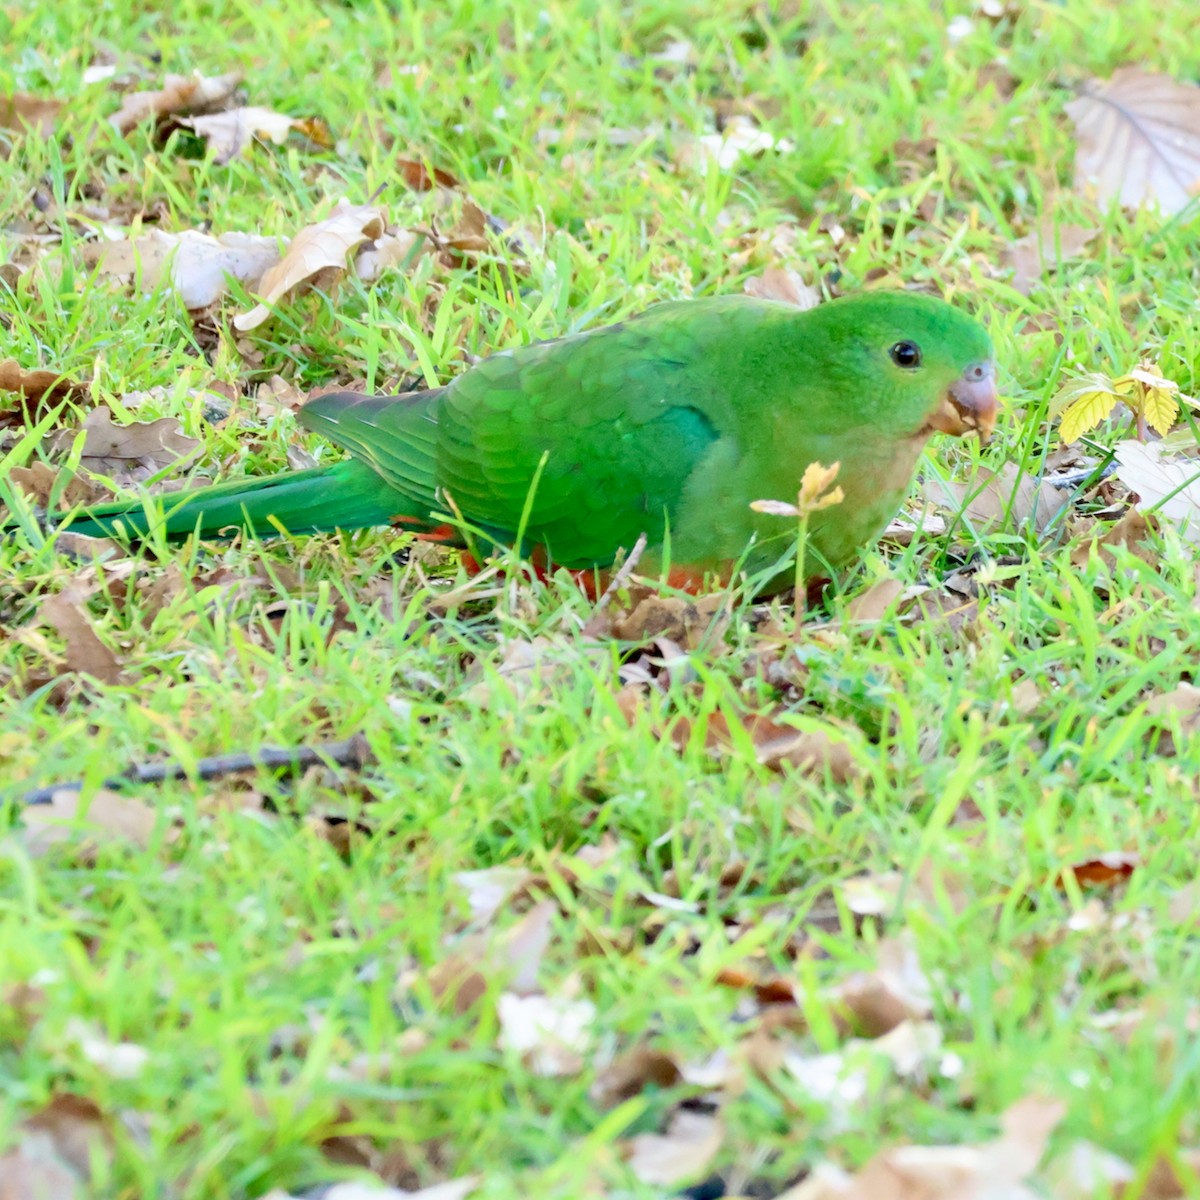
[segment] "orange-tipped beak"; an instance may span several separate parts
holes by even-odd
[[[971,364],[950,387],[930,423],[933,429],[955,436],[976,432],[983,443],[987,443],[996,422],[999,402],[996,384],[996,370],[994,362],[986,360]]]

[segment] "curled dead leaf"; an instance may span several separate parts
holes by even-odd
[[[385,209],[369,205],[353,206],[342,201],[325,220],[302,229],[292,241],[284,257],[261,278],[257,289],[262,301],[249,311],[234,318],[234,326],[243,332],[256,328],[271,317],[271,306],[325,269],[344,270],[349,257],[363,242],[375,240],[383,235],[387,220]]]
[[[0,428],[35,423],[50,408],[62,401],[83,394],[88,385],[70,379],[50,370],[40,369],[25,370],[13,359],[0,361],[0,391],[16,394],[18,400],[13,404],[0,404]]]
[[[877,965],[873,971],[856,973],[835,988],[832,995],[851,1015],[860,1031],[867,1037],[879,1037],[889,1032],[906,1020],[925,1020],[932,1013],[932,988],[922,968],[911,936],[906,933],[896,937],[883,939],[877,947]]]
[[[149,119],[171,115],[200,112],[217,107],[229,100],[242,80],[240,71],[213,77],[205,77],[195,72],[191,75],[168,75],[160,89],[135,92],[124,96],[120,109],[110,120],[119,133],[127,133],[140,123]]]
[[[242,153],[256,140],[282,145],[293,131],[305,132],[309,130],[319,132],[320,126],[313,123],[312,119],[294,118],[265,107],[248,106],[229,109],[215,114],[180,119],[178,124],[190,129],[207,142],[217,164],[224,166]]]
[[[145,290],[155,288],[169,268],[171,284],[191,311],[207,308],[227,293],[229,275],[253,289],[268,270],[281,260],[280,239],[230,231],[217,237],[193,229],[175,233],[152,229],[136,238],[88,244],[83,250],[83,261],[101,273],[137,279]]]
[[[82,594],[69,590],[45,598],[39,607],[38,618],[40,623],[51,626],[66,643],[65,669],[69,672],[87,674],[105,684],[116,685],[123,681],[123,669],[115,654],[96,634],[90,618],[82,605]]]

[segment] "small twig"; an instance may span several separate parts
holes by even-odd
[[[647,533],[641,532],[625,561],[613,576],[594,608],[593,617],[599,614],[606,608],[618,591],[628,583],[640,560],[648,544]]]
[[[118,790],[131,784],[156,784],[171,780],[189,778],[208,780],[261,768],[282,772],[299,770],[315,765],[350,766],[360,770],[371,761],[372,756],[363,735],[357,734],[346,740],[291,748],[265,748],[257,751],[232,753],[200,759],[192,770],[173,761],[133,764],[118,776],[104,780],[100,786]],[[55,793],[61,790],[82,790],[84,782],[76,780],[27,791],[18,800],[24,806],[51,804]]]

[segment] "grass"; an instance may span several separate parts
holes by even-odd
[[[663,1127],[673,1105],[704,1090],[680,1082],[607,1109],[590,1091],[609,1057],[648,1042],[683,1063],[744,1054],[763,1017],[751,994],[716,982],[733,967],[792,981],[805,1023],[768,1035],[799,1056],[844,1049],[825,992],[875,964],[879,937],[908,935],[933,986],[933,1019],[963,1068],[909,1081],[876,1061],[865,1096],[848,1109],[810,1092],[790,1070],[750,1071],[722,1094],[723,1146],[703,1170],[752,1195],[775,1196],[821,1158],[854,1169],[884,1145],[985,1140],[1005,1106],[1036,1091],[1068,1106],[1051,1152],[1084,1137],[1146,1169],[1200,1140],[1191,1026],[1200,974],[1184,888],[1195,874],[1199,748],[1184,715],[1150,716],[1146,701],[1192,679],[1200,638],[1195,550],[1167,532],[1147,556],[1079,557],[1017,522],[987,533],[964,524],[901,551],[875,548],[792,639],[790,612],[737,599],[729,622],[663,671],[663,652],[580,635],[593,606],[565,583],[476,586],[458,606],[443,603],[454,563],[405,564],[396,535],[378,531],[270,543],[152,548],[143,559],[83,563],[32,530],[0,543],[0,773],[16,789],[78,777],[89,791],[123,763],[364,736],[378,760],[364,777],[256,778],[261,803],[229,783],[175,783],[136,792],[158,815],[147,845],[64,846],[32,858],[15,811],[0,852],[0,1122],[10,1130],[64,1091],[98,1104],[115,1144],[92,1162],[96,1196],[240,1198],[303,1189],[374,1166],[409,1186],[480,1172],[482,1197],[673,1194],[630,1177],[617,1143]],[[1031,4],[994,23],[964,5],[441,4],[90,5],[7,7],[9,56],[0,84],[68,100],[56,139],[20,139],[0,166],[0,225],[51,229],[62,236],[2,299],[4,357],[93,379],[93,398],[132,420],[171,414],[203,442],[199,476],[277,470],[291,444],[328,455],[287,416],[262,418],[245,394],[215,426],[194,390],[210,383],[442,382],[489,349],[614,321],[659,300],[731,290],[778,260],[851,291],[874,277],[932,285],[982,316],[994,337],[1010,404],[993,445],[937,445],[924,473],[962,479],[976,463],[1038,465],[1057,445],[1046,403],[1072,370],[1124,370],[1146,351],[1189,393],[1200,371],[1195,219],[1091,212],[1070,193],[1072,146],[1063,85],[1132,61],[1188,79],[1199,74],[1192,5]],[[379,187],[397,223],[428,222],[435,202],[400,183],[396,158],[424,158],[464,179],[474,200],[516,230],[528,273],[513,275],[502,246],[478,265],[417,268],[290,304],[251,338],[202,337],[168,289],[145,294],[78,267],[82,231],[155,207],[161,226],[290,234],[342,195],[361,203]],[[471,924],[461,871],[521,867],[558,906],[537,983],[546,994],[588,997],[596,1008],[581,1066],[543,1079],[499,1038],[497,998],[510,982],[500,947],[529,902],[516,897],[481,924],[487,993],[464,1013],[436,991]],[[245,71],[250,102],[328,121],[338,149],[264,148],[219,168],[184,137],[109,131],[115,96],[81,74],[101,50],[129,71]],[[747,736],[715,758],[698,732],[680,748],[659,734],[672,719],[773,711],[778,705],[847,739],[858,772],[848,781],[759,765]],[[843,623],[847,606],[883,577],[935,585],[970,559],[980,595],[973,619]],[[124,662],[124,684],[58,677],[63,643],[37,619],[43,596],[81,586],[94,629]],[[1002,250],[1045,217],[1099,226],[1090,248],[1024,297],[1007,283]],[[677,149],[733,105],[794,146],[723,171],[676,168]],[[1100,890],[1101,914],[1063,870],[1114,850],[1139,857],[1127,884]],[[888,871],[909,881],[893,908],[865,922],[847,907],[845,880]],[[150,1065],[124,1078],[87,1051],[88,1038],[145,1047]],[[636,667],[659,678],[629,720],[620,691]],[[682,36],[695,47],[690,67],[653,57]],[[504,665],[522,643],[536,647],[532,677]],[[326,817],[363,824],[348,848]],[[951,45],[946,24],[970,15],[972,30]],[[123,396],[163,387],[134,411]]]

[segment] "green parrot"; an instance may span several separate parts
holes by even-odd
[[[331,465],[159,496],[149,518],[141,501],[108,504],[56,517],[65,528],[90,536],[143,535],[151,524],[173,537],[226,535],[237,529],[298,534],[390,524],[423,537],[463,546],[462,525],[486,551],[516,544],[537,563],[597,575],[645,535],[641,574],[665,571],[676,586],[696,586],[707,573],[764,572],[786,556],[796,537],[795,523],[750,507],[758,499],[793,501],[807,465],[839,463],[844,500],[812,516],[806,557],[827,573],[847,564],[880,533],[905,499],[922,448],[932,433],[990,435],[998,409],[990,338],[978,323],[941,300],[913,293],[851,295],[810,309],[738,296],[664,303],[625,323],[495,353],[442,388],[396,396],[325,394],[300,409],[300,423],[349,451],[350,457]],[[778,590],[791,581],[783,567],[760,590]]]

